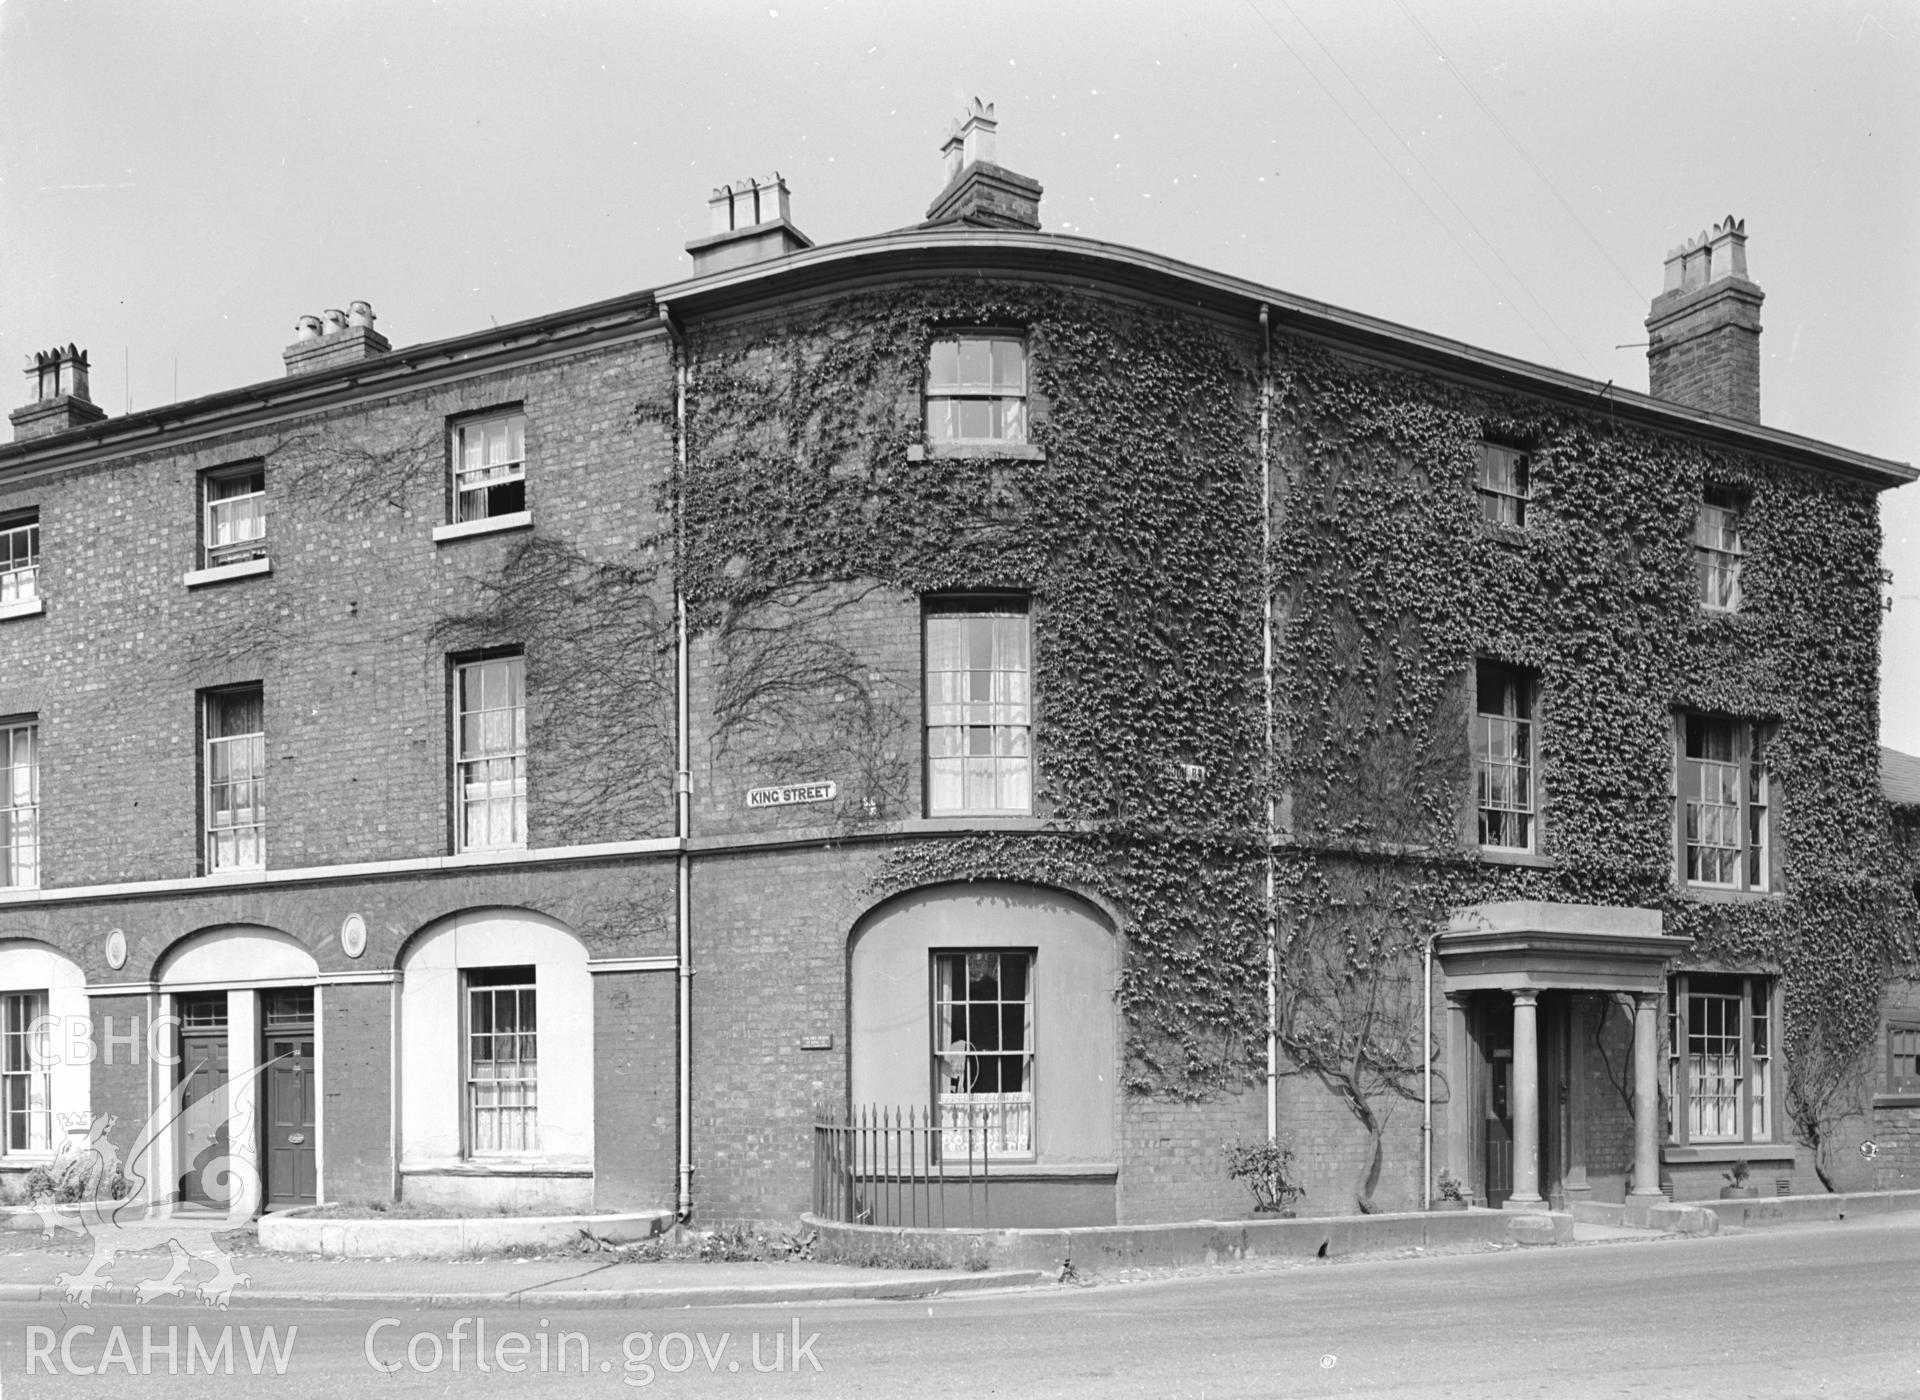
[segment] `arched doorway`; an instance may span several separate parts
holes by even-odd
[[[323,1168],[317,963],[304,944],[282,932],[258,926],[230,926],[196,933],[167,952],[156,975],[171,1064],[159,1067],[172,1081],[161,1085],[163,1112],[176,1113],[171,1132],[154,1145],[161,1181],[173,1184],[169,1195],[181,1206],[245,1216],[319,1201]]]

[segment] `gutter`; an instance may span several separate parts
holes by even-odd
[[[684,498],[688,460],[687,435],[687,387],[690,374],[683,335],[673,320],[669,303],[661,301],[656,310],[672,341],[675,369],[675,420],[677,488],[675,505],[674,594],[676,643],[676,725],[677,755],[674,782],[676,836],[681,845],[676,858],[678,1155],[676,1179],[676,1212],[680,1222],[692,1217],[691,1070],[692,1038],[691,1026],[692,952],[689,839],[691,831],[690,727],[688,612],[684,590],[685,522]]]
[[[1794,460],[1883,489],[1920,478],[1913,466],[1631,391],[1146,251],[1072,235],[961,228],[904,231],[855,239],[682,280],[658,290],[659,298],[715,304],[755,303],[833,286],[864,276],[913,274],[1017,277],[1043,271],[1084,283],[1095,274],[1238,319],[1264,305],[1287,317],[1292,330],[1340,345],[1363,348],[1430,372],[1456,375],[1590,409],[1604,397],[1624,418]]]

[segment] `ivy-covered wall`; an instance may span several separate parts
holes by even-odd
[[[1121,999],[1129,1017],[1129,1078],[1138,1088],[1189,1096],[1243,1083],[1263,1036],[1261,587],[1256,344],[1250,329],[1063,288],[966,280],[907,284],[825,300],[773,317],[691,328],[684,576],[707,662],[708,748],[726,747],[734,780],[815,777],[824,735],[850,760],[839,816],[856,825],[885,826],[920,815],[919,598],[940,591],[1017,590],[1031,598],[1040,829],[894,846],[871,894],[945,879],[1013,878],[1086,890],[1127,911]],[[1031,452],[918,456],[924,364],[936,331],[950,326],[1015,328],[1029,337]],[[769,725],[731,697],[772,693],[781,723]],[[1187,763],[1204,766],[1204,782],[1183,781]],[[875,618],[890,642],[868,636]]]
[[[1789,1114],[1813,1136],[1834,1108],[1828,1069],[1803,1077],[1803,1066],[1853,1063],[1874,1042],[1882,981],[1914,955],[1913,927],[1899,916],[1909,896],[1888,876],[1877,780],[1878,527],[1872,490],[1767,459],[1616,423],[1603,404],[1577,411],[1337,354],[1302,338],[1275,357],[1285,491],[1274,509],[1288,846],[1281,863],[1283,980],[1293,994],[1282,1028],[1314,1065],[1362,1062],[1347,1081],[1381,1099],[1410,1096],[1422,1046],[1379,1033],[1363,1048],[1352,1030],[1368,996],[1416,1016],[1406,974],[1425,932],[1451,908],[1496,899],[1541,899],[1660,908],[1668,932],[1696,939],[1687,965],[1779,973],[1784,994]],[[1676,891],[1673,814],[1676,713],[1690,708],[1772,723],[1776,892],[1722,902]],[[1539,678],[1540,861],[1507,865],[1472,859],[1468,680],[1476,656],[1522,665]],[[1706,485],[1735,488],[1745,498],[1743,600],[1735,614],[1711,614],[1698,606],[1691,544],[1696,505]],[[1483,523],[1474,486],[1479,443],[1490,438],[1529,450],[1533,498],[1523,530]]]

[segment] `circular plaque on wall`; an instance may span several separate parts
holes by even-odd
[[[366,928],[364,920],[358,913],[347,915],[341,927],[340,936],[340,943],[343,950],[349,957],[358,958],[364,953],[366,945]]]
[[[107,935],[105,955],[110,968],[117,971],[124,967],[128,957],[126,937],[122,930],[115,928]]]

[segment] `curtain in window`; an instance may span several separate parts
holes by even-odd
[[[1482,662],[1477,673],[1477,712],[1473,735],[1478,794],[1478,843],[1493,848],[1531,850],[1533,844],[1534,792],[1533,724],[1531,714],[1531,680],[1526,675],[1508,667]]]
[[[37,794],[37,725],[28,724],[0,727],[0,888],[31,888],[38,885]]]
[[[1026,953],[973,952],[936,955],[935,1067],[943,1152],[951,1156],[1024,1156],[1033,1153],[1033,1063],[1031,955]]]
[[[211,694],[207,703],[207,803],[208,866],[212,870],[258,868],[264,864],[264,698],[258,689]]]
[[[526,845],[526,730],[523,657],[504,657],[459,667],[457,731],[462,850],[520,849]]]
[[[1026,812],[1031,810],[1029,621],[1024,613],[932,614],[927,619],[928,810],[933,814],[964,812]]]
[[[48,1018],[46,992],[7,993],[0,1001],[0,1114],[4,1114],[4,1143],[6,1153],[52,1151],[51,1108],[52,1021]]]

